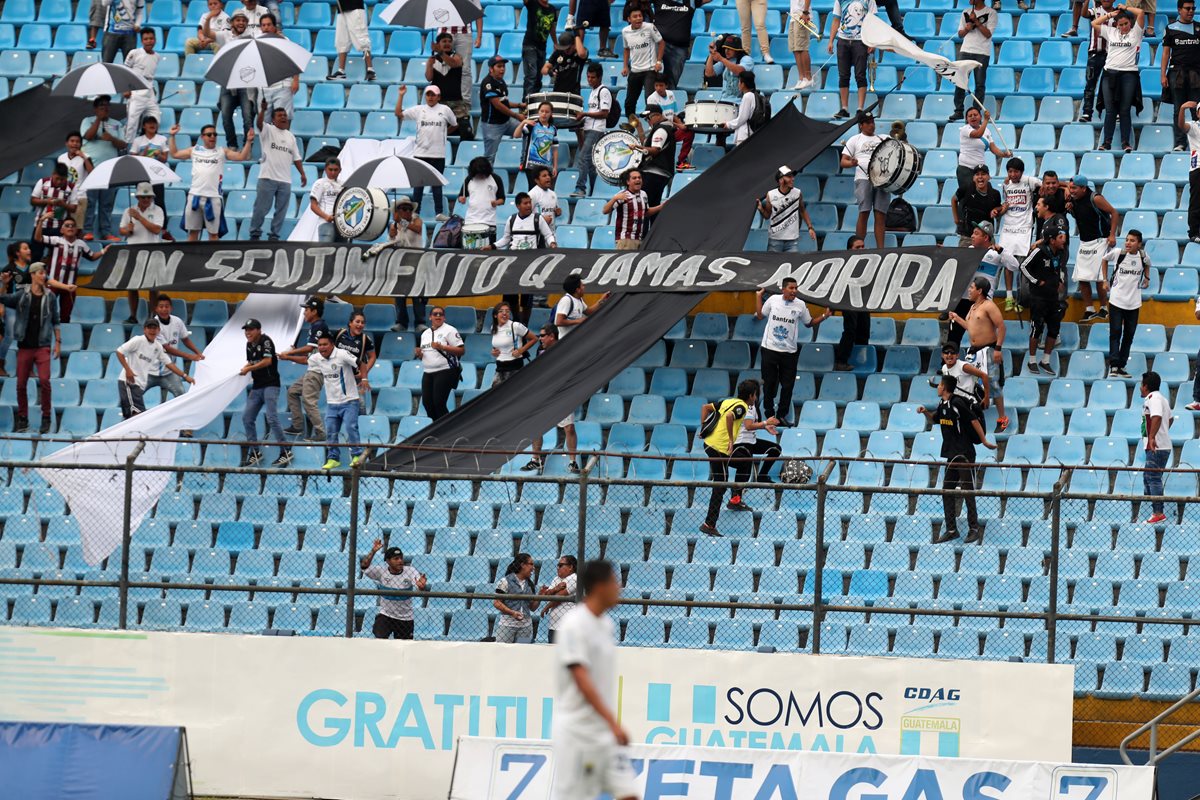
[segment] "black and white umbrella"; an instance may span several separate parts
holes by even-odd
[[[102,162],[85,178],[77,188],[81,191],[99,190],[145,182],[156,184],[176,183],[182,178],[159,160],[140,156],[127,155]]]
[[[150,89],[152,88],[140,74],[122,65],[110,63],[96,63],[71,69],[52,90],[52,95],[83,97],[102,95],[116,96],[125,92]]]
[[[352,173],[343,183],[343,187],[368,187],[382,189],[393,189],[430,186],[443,186],[449,184],[443,174],[423,161],[410,157],[391,155],[366,162]]]
[[[464,27],[483,16],[483,10],[480,4],[474,0],[393,0],[382,13],[382,18],[386,24],[431,29],[445,27]]]
[[[208,68],[205,77],[228,89],[263,88],[302,73],[313,56],[309,51],[287,38],[279,35],[266,35],[251,39],[236,39],[224,45],[217,54]]]

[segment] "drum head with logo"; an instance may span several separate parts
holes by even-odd
[[[390,214],[390,204],[384,191],[373,187],[350,187],[343,190],[336,199],[333,211],[333,222],[338,233],[346,239],[374,240],[386,232]]]
[[[640,144],[636,136],[628,131],[616,130],[606,134],[599,139],[593,149],[593,164],[599,177],[613,185],[620,185],[621,175],[628,170],[640,166],[643,154],[634,148]]]
[[[921,171],[921,155],[913,145],[889,137],[877,146],[868,165],[868,176],[873,186],[891,193],[902,193],[912,186]]]

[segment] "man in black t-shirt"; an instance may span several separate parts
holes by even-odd
[[[986,165],[980,165],[975,168],[973,175],[973,185],[969,190],[959,189],[952,198],[951,208],[960,238],[958,243],[960,247],[971,247],[971,236],[973,231],[980,222],[991,222],[1000,215],[1003,202],[1001,195],[990,183],[990,174]]]
[[[551,6],[549,0],[524,0],[526,28],[522,43],[522,68],[524,97],[540,91],[541,69],[546,60],[547,42],[555,36],[558,10]]]
[[[473,139],[470,112],[470,99],[463,96],[462,89],[462,80],[465,67],[463,57],[454,50],[454,36],[448,32],[442,32],[435,38],[432,55],[426,62],[425,73],[426,80],[431,84],[438,87],[441,93],[441,102],[451,109],[458,121],[457,134],[464,139]]]
[[[278,415],[278,400],[281,384],[275,345],[270,338],[262,333],[260,321],[251,318],[243,326],[247,340],[246,353],[247,363],[239,371],[241,375],[250,375],[252,381],[243,415],[244,430],[248,445],[245,452],[243,466],[254,466],[263,460],[262,450],[255,444],[258,440],[256,421],[259,411],[265,409],[267,440],[285,443]],[[283,443],[278,457],[271,465],[275,467],[287,467],[293,459],[291,447]]]
[[[1020,266],[1021,277],[1029,287],[1031,328],[1028,359],[1026,373],[1032,375],[1044,374],[1058,376],[1050,363],[1050,356],[1059,335],[1064,306],[1060,301],[1059,293],[1067,258],[1066,244],[1067,234],[1063,229],[1045,230],[1045,242],[1032,250]],[[1046,334],[1044,353],[1040,363],[1035,360],[1038,344],[1044,330]]]
[[[692,46],[692,26],[695,12],[709,0],[652,0],[651,5],[653,10],[654,22],[664,40],[663,69],[669,89],[677,89],[684,67]]]
[[[509,90],[504,78],[508,60],[500,56],[493,56],[487,61],[488,71],[481,83],[479,93],[481,113],[480,118],[480,127],[484,144],[484,157],[493,164],[501,140],[514,131],[519,121],[523,118],[518,109],[524,108],[524,104],[510,102],[508,95]]]
[[[561,34],[549,58],[541,70],[542,75],[549,75],[553,81],[553,91],[581,95],[581,71],[588,61],[589,52],[584,45],[582,28]]]
[[[1187,101],[1200,101],[1200,27],[1195,20],[1195,0],[1177,0],[1178,16],[1176,21],[1168,24],[1164,32],[1161,53],[1161,83],[1163,87],[1163,101],[1172,103],[1176,111]],[[1174,151],[1179,152],[1187,151],[1187,139],[1184,131],[1176,126]]]
[[[982,543],[982,532],[979,527],[975,498],[971,493],[978,488],[974,465],[976,459],[975,444],[980,443],[992,450],[996,445],[987,440],[978,416],[974,412],[968,400],[955,394],[957,382],[954,377],[944,376],[938,387],[939,404],[933,411],[921,406],[917,410],[937,425],[942,434],[941,457],[946,459],[942,489],[963,491],[967,514],[968,532],[967,543]],[[945,527],[942,534],[933,543],[944,543],[958,538],[958,496],[943,493]]]

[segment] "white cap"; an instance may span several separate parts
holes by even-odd
[[[141,182],[137,184],[134,194],[135,197],[154,197],[154,191],[151,183],[147,182]]]

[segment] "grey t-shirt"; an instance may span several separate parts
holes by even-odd
[[[404,590],[415,590],[420,576],[419,572],[411,566],[406,565],[399,574],[393,574],[385,564],[376,564],[363,571],[364,576],[374,581],[382,587]],[[378,613],[388,617],[402,621],[413,621],[412,600],[408,597],[379,595],[378,600]]]

